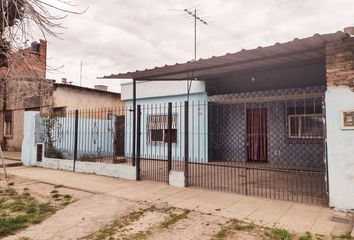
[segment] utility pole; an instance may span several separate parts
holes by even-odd
[[[191,11],[187,9],[184,9],[184,11],[194,18],[194,60],[197,60],[197,21],[201,22],[203,24],[208,25],[208,23],[207,22],[197,15],[197,9],[194,9],[194,12]]]

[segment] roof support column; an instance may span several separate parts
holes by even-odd
[[[136,81],[137,80],[133,79],[133,128],[132,145],[132,165],[135,166],[136,158],[136,124]]]

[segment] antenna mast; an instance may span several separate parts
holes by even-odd
[[[184,9],[184,11],[194,18],[194,60],[197,60],[197,21],[201,22],[203,24],[208,25],[208,23],[207,22],[197,15],[197,9],[194,9],[194,12],[191,11],[187,9]]]

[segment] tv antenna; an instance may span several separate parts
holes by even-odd
[[[203,19],[199,16],[197,14],[197,9],[193,9],[195,10],[193,11],[186,9],[184,9],[184,13],[185,12],[190,16],[194,18],[194,60],[197,60],[197,22],[199,22],[205,25],[208,25],[208,23]]]

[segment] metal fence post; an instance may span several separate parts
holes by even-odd
[[[168,176],[169,174],[169,173],[172,169],[172,104],[170,101],[168,104],[168,158],[167,171]],[[168,177],[168,181],[169,183],[169,179]]]
[[[77,150],[78,144],[78,123],[79,111],[77,110],[75,110],[75,118],[74,135],[74,153],[73,168],[73,172],[75,172],[75,171],[77,156],[78,148]]]
[[[184,169],[185,183],[185,187],[188,187],[188,170],[189,152],[189,106],[188,101],[185,101],[184,106],[185,110],[184,113],[185,117],[184,122],[185,127],[184,132]]]
[[[135,166],[136,158],[136,114],[136,81],[137,80],[133,79],[133,130],[132,143],[133,141],[132,148],[132,166]]]
[[[136,172],[136,180],[140,180],[140,162],[141,144],[141,106],[139,105],[137,105],[137,136],[136,143],[137,141],[136,152],[135,160]]]

